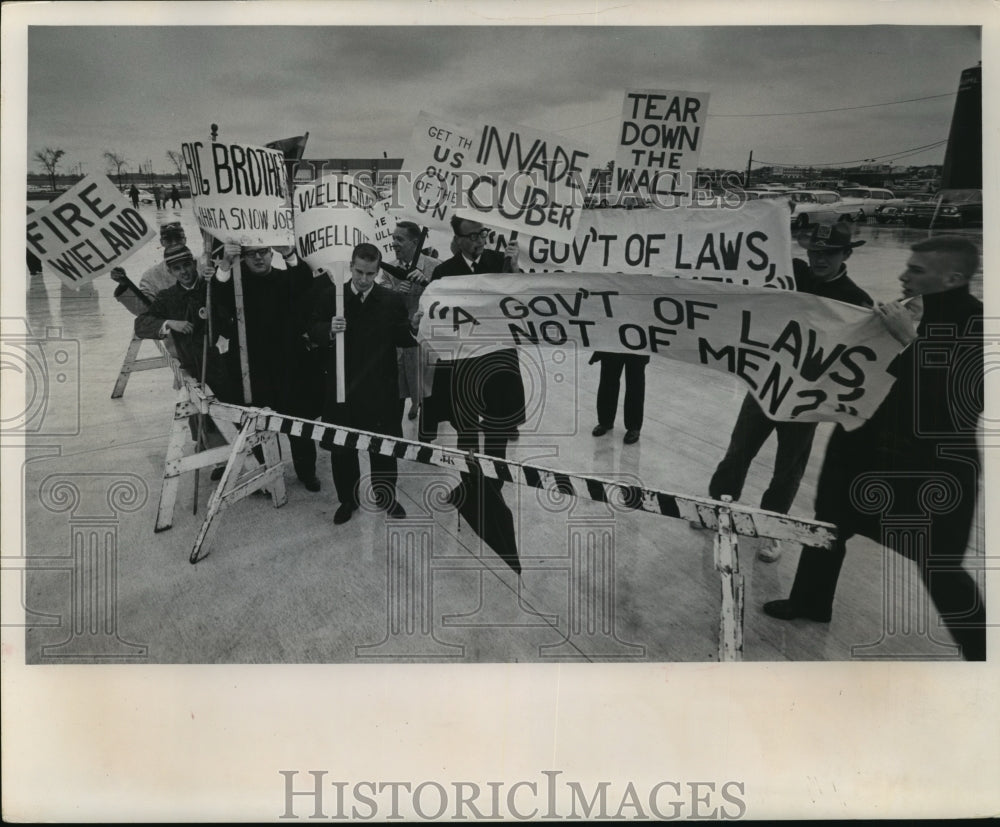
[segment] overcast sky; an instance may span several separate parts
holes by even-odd
[[[707,92],[711,94],[701,166],[744,168],[751,150],[755,161],[810,165],[880,158],[892,162],[906,150],[947,139],[960,72],[981,60],[977,27],[543,27],[158,27],[32,27],[28,39],[28,156],[45,146],[65,149],[62,170],[105,171],[104,150],[128,157],[131,169],[149,159],[156,171],[170,170],[165,154],[187,140],[207,138],[210,122],[219,123],[221,138],[256,144],[309,131],[306,157],[405,157],[414,120],[421,109],[455,121],[475,123],[487,117],[560,133],[586,143],[598,163],[611,159],[626,88],[654,88]],[[900,164],[942,163],[944,145],[899,159]],[[930,99],[874,107],[914,98]]]

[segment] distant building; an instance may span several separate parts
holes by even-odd
[[[390,187],[402,172],[403,158],[328,158],[326,159],[304,159],[297,163],[294,179],[294,184],[311,183],[326,174],[356,175],[376,188]]]

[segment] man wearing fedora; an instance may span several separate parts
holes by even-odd
[[[792,505],[808,462],[817,422],[779,422],[768,418],[752,395],[746,394],[725,455],[717,467],[709,483],[709,496],[715,500],[727,495],[739,500],[750,465],[772,432],[777,435],[777,451],[771,480],[759,506],[765,510],[786,514]],[[852,241],[852,229],[850,223],[837,221],[808,225],[797,237],[798,243],[807,251],[808,263],[800,259],[793,259],[793,271],[797,291],[866,307],[874,305],[871,297],[848,277],[846,263],[855,248],[865,241]],[[767,563],[779,559],[783,550],[780,541],[772,540],[758,550],[758,558]]]

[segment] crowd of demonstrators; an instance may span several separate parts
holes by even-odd
[[[420,249],[421,229],[415,222],[399,221],[394,230],[391,243],[396,261],[389,262],[394,272],[383,266],[376,282],[402,295],[413,332],[417,331],[420,297],[441,261],[432,254],[426,254]],[[398,348],[398,373],[400,398],[410,400],[409,420],[415,420],[418,416],[422,393],[421,370],[418,350],[410,347]]]
[[[731,435],[728,447],[710,480],[708,490],[710,497],[717,500],[728,494],[734,501],[740,498],[750,465],[773,431],[776,435],[777,447],[772,476],[759,505],[766,511],[787,514],[794,500],[809,460],[817,423],[775,421],[768,417],[751,394],[746,394]],[[825,222],[812,225],[798,235],[798,243],[807,251],[808,261],[793,259],[793,272],[797,291],[870,308],[874,300],[847,275],[846,263],[854,249],[866,242],[852,240],[852,226],[846,222]],[[772,540],[758,549],[758,558],[768,563],[778,560],[783,550],[781,541]]]
[[[450,420],[458,435],[458,448],[505,459],[508,440],[518,439],[518,427],[525,422],[525,392],[517,348],[503,348],[485,354],[439,360],[435,366],[430,390],[433,401],[426,399],[422,410],[420,431],[423,438],[433,439],[439,421]],[[480,222],[452,217],[454,255],[434,268],[432,280],[478,273],[518,273],[517,263],[519,252],[517,240],[510,241],[504,253],[484,249],[489,232]]]
[[[334,284],[324,273],[316,277],[291,247],[278,249],[286,268],[272,268],[273,249],[224,244],[220,261],[205,266],[202,280],[178,221],[160,227],[165,260],[142,275],[138,296],[128,296],[123,271],[115,272],[117,298],[136,315],[135,332],[143,338],[173,337],[180,366],[197,378],[205,370],[207,385],[220,400],[236,402],[400,438],[406,398],[411,400],[411,416],[420,404],[420,438],[433,439],[439,420],[454,424],[460,449],[505,458],[507,443],[525,417],[524,385],[515,348],[438,361],[433,370],[433,393],[421,399],[415,332],[420,319],[419,298],[429,281],[461,275],[518,272],[516,240],[503,253],[484,250],[488,232],[479,222],[453,218],[453,256],[444,262],[419,250],[421,231],[413,222],[398,222],[392,239],[396,261],[381,273],[381,253],[370,243],[354,248],[342,308],[337,306]],[[921,298],[924,312],[918,325],[899,301],[872,308],[903,348],[889,370],[897,379],[873,417],[853,431],[835,427],[821,467],[814,518],[835,524],[839,535],[833,551],[807,547],[802,550],[790,597],[765,604],[764,611],[775,618],[829,621],[847,540],[858,533],[912,557],[941,617],[968,660],[985,659],[985,610],[977,582],[962,566],[976,503],[980,464],[975,432],[982,409],[982,303],[967,288],[979,265],[979,249],[964,237],[937,236],[915,244],[901,280],[904,298]],[[743,402],[725,454],[709,481],[709,497],[739,499],[753,459],[773,431],[777,437],[776,465],[759,507],[772,512],[788,513],[810,456],[816,423],[774,422],[749,394]],[[858,245],[847,222],[826,221],[806,227],[796,238],[809,260],[793,260],[796,291],[870,308],[873,299],[848,276],[846,262]],[[595,437],[613,427],[624,372],[626,444],[636,442],[642,425],[646,356],[596,353],[601,365]],[[891,487],[894,500],[918,514],[925,483],[943,479],[955,488],[954,502],[929,516],[926,549],[898,542],[898,533],[885,532],[879,514],[867,511],[857,486],[874,481]],[[338,504],[333,523],[346,523],[361,503],[359,452],[328,443]],[[374,502],[394,519],[407,516],[396,495],[396,457],[370,454]],[[240,258],[251,397],[244,401],[231,271]],[[319,491],[314,440],[290,436],[294,471],[309,490]],[[213,335],[203,364],[205,282],[214,272]],[[337,401],[337,347],[344,347],[345,401]],[[762,560],[777,560],[781,548],[774,543],[761,549]],[[935,348],[935,359],[920,358],[923,344]]]
[[[830,438],[818,480],[815,518],[837,526],[838,534],[834,550],[804,547],[789,598],[765,603],[764,612],[783,621],[800,618],[821,622],[831,621],[835,592],[849,537],[859,533],[913,559],[937,610],[966,660],[986,660],[985,605],[976,581],[963,566],[977,499],[980,462],[976,430],[983,407],[983,304],[969,292],[969,283],[979,267],[979,250],[968,238],[937,235],[914,244],[900,280],[904,298],[922,297],[922,318],[917,326],[900,301],[878,305],[874,310],[904,347],[890,368],[897,381],[872,417],[852,432],[838,425]],[[906,530],[887,531],[864,488],[877,485],[895,513],[917,515],[912,531],[927,531],[926,544],[908,536]]]
[[[401,438],[404,401],[399,395],[397,348],[414,349],[418,344],[412,333],[406,305],[401,295],[374,282],[380,268],[381,254],[374,245],[363,243],[354,248],[350,264],[350,280],[343,290],[343,307],[338,307],[334,285],[327,279],[313,295],[308,328],[309,338],[328,353],[323,420],[329,423]],[[339,503],[333,519],[335,525],[347,522],[361,502],[359,456],[357,451],[330,443],[332,472]],[[403,518],[407,513],[396,497],[397,461],[394,456],[370,453],[371,476],[375,504],[393,518]],[[337,347],[343,347],[345,401],[338,400]]]

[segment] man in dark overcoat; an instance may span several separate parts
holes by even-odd
[[[976,435],[984,397],[983,303],[969,292],[969,283],[979,268],[979,251],[969,239],[957,236],[935,236],[914,244],[900,280],[904,299],[921,297],[924,310],[917,326],[899,301],[877,305],[875,310],[891,333],[905,346],[889,369],[897,378],[885,399],[870,419],[851,432],[838,425],[830,437],[817,488],[816,519],[836,524],[839,536],[834,550],[804,547],[790,596],[764,605],[766,614],[784,620],[799,618],[822,622],[830,621],[838,578],[846,552],[846,541],[855,534],[866,536],[913,560],[940,616],[967,660],[986,660],[985,605],[976,581],[963,565],[977,501],[981,465]]]
[[[365,242],[355,247],[350,264],[350,281],[344,286],[344,308],[337,307],[335,287],[329,279],[318,284],[311,297],[312,307],[308,327],[309,339],[327,353],[326,389],[323,418],[326,422],[390,436],[402,437],[401,419],[404,402],[399,395],[396,348],[416,347],[405,304],[400,295],[375,283],[381,258],[378,248]],[[360,467],[358,451],[330,443],[332,472],[340,504],[334,516],[334,524],[345,523],[360,504]],[[397,462],[395,457],[370,453],[371,475],[376,504],[392,518],[405,518],[405,510],[396,498]],[[337,395],[337,348],[343,343],[345,402],[339,402]]]

